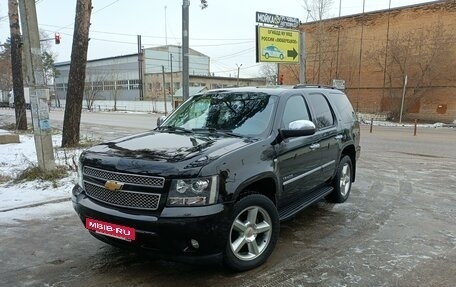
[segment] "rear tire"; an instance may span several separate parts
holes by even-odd
[[[333,183],[334,190],[328,197],[328,201],[335,203],[341,203],[345,202],[348,198],[350,193],[353,177],[353,173],[352,162],[349,156],[346,155],[342,157],[339,163],[338,169],[335,177]]]
[[[279,234],[279,219],[277,209],[271,200],[265,196],[260,194],[251,194],[239,200],[235,205],[233,211],[232,223],[229,231],[227,243],[224,254],[224,264],[228,267],[236,271],[245,271],[259,266],[264,263],[271,254],[277,241]]]

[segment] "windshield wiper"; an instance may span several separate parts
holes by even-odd
[[[230,130],[225,130],[213,128],[193,128],[192,131],[197,132],[205,132],[222,134],[231,136],[236,137],[242,138],[243,136],[239,134],[234,133]]]
[[[185,128],[179,127],[168,125],[164,126],[161,126],[156,129],[160,130],[177,131],[179,131],[187,133],[193,133],[193,131]]]

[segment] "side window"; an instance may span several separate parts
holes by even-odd
[[[281,128],[284,129],[288,129],[290,123],[297,120],[310,120],[310,118],[307,106],[302,96],[298,95],[290,97],[287,101],[283,114]]]
[[[340,113],[342,122],[346,123],[350,123],[354,121],[357,121],[357,117],[355,112],[349,100],[345,94],[341,93],[332,93],[330,99],[334,102],[336,107],[339,112]]]
[[[317,129],[321,129],[332,126],[334,123],[334,119],[333,114],[329,105],[324,95],[323,94],[313,93],[315,94],[310,94],[305,98],[308,100],[309,104],[314,112],[315,117],[314,122],[317,128]]]

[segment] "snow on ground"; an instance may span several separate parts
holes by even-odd
[[[11,180],[0,185],[0,196],[2,199],[0,202],[0,218],[3,212],[17,208],[22,208],[31,205],[38,205],[50,201],[55,201],[69,199],[72,187],[76,181],[76,172],[69,171],[69,176],[56,182],[55,187],[52,182],[38,180],[15,183]],[[37,160],[33,135],[20,135],[20,143],[4,144],[0,145],[0,176],[14,178],[22,171],[29,167],[37,165]],[[77,157],[80,153],[80,150],[64,150],[59,148],[61,141],[61,135],[53,135],[54,156],[58,165],[73,165],[73,156],[77,161]],[[3,134],[5,131],[0,130]]]

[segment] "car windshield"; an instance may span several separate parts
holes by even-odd
[[[270,125],[272,117],[277,101],[277,97],[263,93],[253,92],[220,92],[195,96],[190,100],[186,102],[168,118],[161,126],[168,127],[182,128],[196,132],[228,132],[234,135],[251,136],[256,136],[264,133]]]

